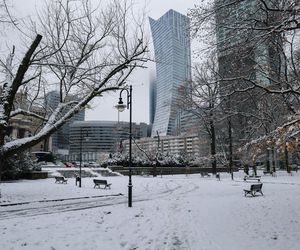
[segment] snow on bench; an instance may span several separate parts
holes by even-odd
[[[55,183],[63,184],[67,184],[67,180],[68,182],[67,178],[66,178],[63,176],[56,176],[55,179]]]
[[[105,190],[107,186],[110,190],[111,183],[107,183],[107,180],[93,179],[95,186],[94,184],[94,188],[98,187],[99,189],[101,185],[103,185]]]
[[[245,195],[246,196],[247,194],[251,194],[254,197],[257,192],[261,193],[261,195],[263,195],[262,190],[262,186],[263,184],[261,183],[259,184],[253,184],[250,186],[250,190],[248,190],[244,189]]]

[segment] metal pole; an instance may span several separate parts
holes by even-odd
[[[129,175],[128,192],[128,207],[132,207],[132,87],[131,84],[129,90],[129,94],[128,98],[130,98],[129,103],[130,114],[129,127]]]
[[[79,186],[81,189],[81,174],[82,160],[82,128],[80,128],[80,157],[79,161],[80,159],[79,172]]]
[[[232,124],[231,117],[229,117],[228,124],[228,129],[229,145],[229,168],[231,176],[231,179],[234,180],[233,173],[233,153],[232,136]]]

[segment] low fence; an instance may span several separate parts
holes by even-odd
[[[204,172],[212,173],[212,169],[207,167],[156,167],[156,174],[159,175],[166,175],[187,174],[194,174]],[[155,171],[153,167],[132,167],[132,175],[153,175],[154,170]],[[129,173],[129,169],[128,167],[118,166],[109,166],[110,169],[115,172],[118,172],[124,175],[128,175]],[[217,172],[229,172],[229,169],[226,167],[219,167],[218,169],[217,167]],[[238,171],[238,168],[234,168],[233,171]]]

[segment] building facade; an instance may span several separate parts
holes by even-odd
[[[157,96],[156,89],[156,82],[154,74],[153,76],[152,74],[150,78],[149,91],[149,122],[151,126],[153,125],[154,121],[156,106],[156,94]]]
[[[118,152],[122,151],[122,142],[129,137],[129,122],[105,121],[76,121],[70,125],[70,148],[69,161],[79,161],[80,151],[82,152],[82,161],[97,161],[101,155],[106,154]],[[132,135],[134,139],[138,139],[147,136],[148,125],[144,123],[137,124],[133,122],[132,127]]]
[[[69,136],[70,134],[70,126],[73,122],[78,121],[84,121],[85,117],[85,112],[84,110],[77,113],[52,135],[51,136],[49,148],[53,153],[57,155],[61,155],[62,157],[69,154],[70,140]],[[60,101],[59,92],[57,91],[52,91],[46,94],[45,105],[47,112],[51,112],[59,105]],[[73,95],[68,98],[71,100],[76,100],[78,97],[75,95]]]
[[[254,137],[270,132],[267,130],[272,130],[272,124],[280,123],[280,121],[270,119],[272,113],[279,114],[285,111],[281,107],[271,104],[275,102],[269,94],[269,96],[263,95],[263,91],[257,88],[253,88],[251,81],[264,86],[271,86],[275,88],[281,74],[281,64],[282,56],[280,50],[282,43],[278,34],[274,33],[265,34],[264,27],[266,20],[276,23],[276,13],[271,17],[266,15],[263,11],[262,2],[258,0],[240,1],[233,2],[229,0],[215,0],[216,18],[217,51],[220,81],[220,94],[224,96],[228,96],[224,101],[224,110],[232,114],[231,119],[232,134],[234,145],[239,144]],[[234,92],[237,90],[244,90],[248,88],[252,90],[241,92]],[[276,0],[269,2],[275,4]]]
[[[271,22],[276,23],[277,17],[275,13],[272,17],[265,17],[262,6],[262,2],[258,0],[241,1],[233,2],[229,0],[215,0],[216,16],[216,27],[218,59],[219,60],[221,77],[225,75],[236,76],[246,76],[266,86],[273,84],[272,80],[277,80],[280,72],[280,67],[281,55],[279,48],[283,45],[279,35],[271,32],[267,36],[264,30],[264,22]],[[277,0],[268,2],[270,7],[276,4]],[[260,39],[263,35],[264,39]]]
[[[158,138],[151,137],[153,138],[143,138],[134,141],[136,142],[132,144],[132,153],[135,155],[144,155],[143,151],[149,154],[153,154],[157,151],[161,153],[166,153],[174,155],[178,155],[183,154],[191,156],[200,157],[207,156],[209,153],[209,149],[208,145],[209,145],[207,138],[200,136],[197,134],[188,134],[190,135],[174,136],[163,136]],[[125,152],[129,153],[129,142],[127,139],[123,144]]]
[[[173,10],[170,10],[157,20],[150,18],[150,23],[154,46],[156,66],[155,88],[153,92],[156,99],[154,119],[152,129],[152,136],[156,136],[157,133],[163,136],[175,134],[176,126],[175,120],[180,107],[177,105],[178,95],[178,90],[180,86],[184,86],[186,82],[191,80],[191,54],[189,29],[190,23],[189,18]]]

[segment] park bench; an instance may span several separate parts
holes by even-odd
[[[66,178],[63,176],[56,176],[55,179],[55,183],[63,184],[67,184],[67,178]]]
[[[250,190],[248,190],[244,189],[245,195],[246,196],[247,194],[251,194],[254,197],[257,192],[261,193],[261,195],[263,195],[262,190],[262,186],[263,184],[261,183],[259,184],[253,184],[250,186]]]
[[[200,172],[202,178],[203,177],[210,177],[210,175],[206,172]]]
[[[260,181],[261,176],[253,176],[255,175],[247,176],[247,174],[244,178],[244,181],[251,180],[257,180],[259,183]]]
[[[94,188],[98,187],[99,189],[101,185],[103,185],[105,190],[107,186],[110,190],[111,183],[107,183],[107,180],[93,179],[95,186],[94,184]]]

